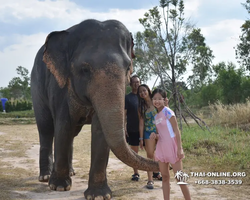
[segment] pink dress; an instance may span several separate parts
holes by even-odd
[[[160,162],[175,164],[179,159],[177,156],[177,144],[175,134],[173,130],[172,126],[169,120],[172,116],[175,116],[174,112],[169,108],[168,107],[164,107],[162,111],[155,115],[155,122],[159,137],[156,147],[155,156],[156,161],[162,161]]]

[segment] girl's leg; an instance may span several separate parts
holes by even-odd
[[[181,189],[184,197],[185,199],[186,200],[191,200],[191,198],[189,190],[187,186],[188,185],[182,184],[180,184]],[[182,170],[182,162],[181,160],[179,161],[174,164],[172,164],[172,169],[173,167],[174,174],[176,174],[176,172]]]
[[[147,139],[145,139],[145,147],[147,155],[147,158],[154,160],[155,143],[155,140]],[[153,181],[153,172],[151,171],[146,172],[148,173],[148,181]]]
[[[169,163],[167,163],[159,162],[159,165],[160,171],[162,175],[162,184],[163,194],[164,200],[169,200],[170,198],[170,180],[169,167]]]

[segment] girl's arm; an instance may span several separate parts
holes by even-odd
[[[139,137],[140,143],[140,148],[143,149],[143,138],[144,124],[144,119],[141,115],[139,111],[138,113],[139,119],[139,131],[140,139]]]
[[[184,156],[184,154],[182,148],[181,136],[180,131],[178,127],[177,121],[175,116],[172,116],[169,121],[170,121],[171,124],[176,137],[177,145],[177,155],[179,159],[183,158]]]

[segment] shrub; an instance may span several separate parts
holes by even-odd
[[[7,101],[5,105],[6,111],[7,112],[19,111],[30,110],[32,109],[32,103],[29,101],[21,99],[17,100],[11,101]]]

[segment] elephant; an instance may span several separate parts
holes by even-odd
[[[51,190],[62,191],[70,190],[72,183],[70,174],[74,173],[72,165],[73,145],[74,139],[81,130],[83,125],[87,124],[91,124],[91,161],[89,174],[88,187],[84,192],[85,199],[93,199],[97,198],[106,199],[111,199],[112,192],[107,183],[107,177],[106,170],[108,163],[110,150],[114,153],[116,157],[129,166],[142,170],[149,171],[155,171],[159,170],[157,162],[142,157],[130,149],[125,140],[124,123],[124,111],[125,91],[126,85],[133,70],[132,60],[134,56],[132,35],[121,21],[113,20],[100,21],[92,19],[87,19],[65,30],[52,32],[48,35],[44,44],[37,52],[31,74],[31,92],[33,105],[39,136],[40,147],[39,158],[40,172],[39,177],[39,181],[47,181]]]

